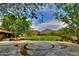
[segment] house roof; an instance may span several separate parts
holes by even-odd
[[[12,33],[8,31],[1,27],[0,28],[0,33]]]

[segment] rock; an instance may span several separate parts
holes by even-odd
[[[0,46],[0,56],[12,56],[10,55],[15,56],[19,56],[20,55],[19,50],[17,47],[9,46]]]
[[[48,54],[48,51],[52,48],[52,44],[51,43],[41,42],[39,43],[28,44],[24,47],[26,47],[23,51],[25,50],[25,52],[32,56],[42,56],[46,54],[47,52]],[[27,54],[26,53],[26,55],[27,55]]]
[[[24,48],[23,45],[20,49],[19,47],[22,45],[17,46],[9,45],[4,46],[0,46],[0,56],[23,56],[21,55],[26,56],[79,56],[79,44],[75,44],[66,42],[51,42],[53,43],[48,42],[50,43],[46,42],[45,42],[31,43],[33,42],[29,43],[25,45],[24,44]]]

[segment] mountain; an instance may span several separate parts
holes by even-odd
[[[35,30],[42,32],[43,31],[48,31],[51,30],[49,31],[53,30],[57,30],[63,28],[67,26],[68,25],[64,23],[64,22],[56,20],[54,20],[44,23],[42,23],[36,26],[32,26],[34,29]]]
[[[42,31],[40,32],[48,32],[53,30],[50,29],[46,29]]]

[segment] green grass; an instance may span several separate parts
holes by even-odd
[[[56,41],[58,38],[58,40],[62,38],[58,36],[33,36],[28,38],[27,39],[27,40],[38,41]]]

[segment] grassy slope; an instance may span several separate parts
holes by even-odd
[[[28,38],[27,39],[27,40],[38,41],[56,41],[58,39],[62,39],[60,37],[56,36],[33,36]]]

